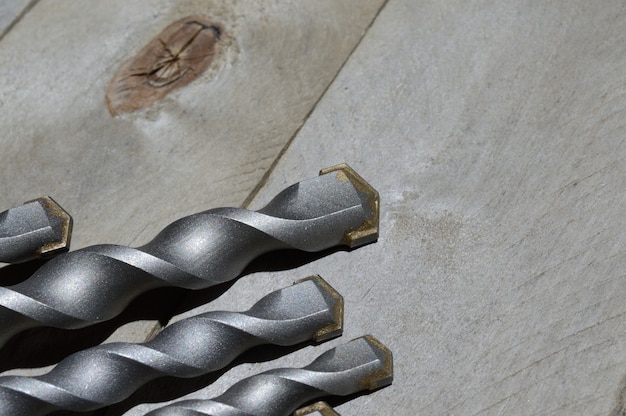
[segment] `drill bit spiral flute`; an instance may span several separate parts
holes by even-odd
[[[185,319],[168,326],[152,340],[142,344],[120,343],[105,344],[70,355],[47,374],[35,377],[6,376],[0,378],[0,416],[40,416],[59,409],[82,411],[94,410],[124,400],[138,388],[154,378],[167,375],[184,378],[194,377],[212,372],[224,367],[242,352],[257,345],[268,344],[287,346],[313,339],[321,341],[341,334],[343,321],[343,298],[318,275],[297,282],[292,286],[271,293],[260,300],[246,312],[210,312]]]
[[[282,191],[262,209],[255,211],[236,208],[217,208],[180,219],[167,227],[146,245],[136,248],[114,245],[96,245],[60,255],[42,266],[35,274],[25,281],[11,287],[0,287],[0,346],[17,333],[25,329],[42,325],[63,328],[80,328],[115,317],[138,295],[148,290],[160,287],[175,286],[191,289],[202,289],[236,278],[250,261],[261,254],[280,249],[296,249],[311,252],[319,251],[338,245],[354,247],[374,241],[378,235],[378,193],[347,165],[343,164],[323,170],[318,177],[300,182]]]
[[[287,368],[270,370],[240,381],[235,384],[220,396],[210,400],[187,400],[176,402],[148,413],[147,416],[288,416],[301,405],[311,400],[326,396],[345,396],[365,390],[374,390],[391,384],[393,377],[392,353],[370,334],[339,346],[321,355],[308,366],[301,368]],[[298,414],[307,414],[299,410]]]

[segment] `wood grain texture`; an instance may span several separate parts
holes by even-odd
[[[75,227],[71,246],[75,249],[100,242],[137,246],[148,241],[167,224],[183,216],[215,207],[242,205],[303,122],[361,38],[382,4],[382,0],[334,2],[256,1],[116,1],[93,3],[66,1],[38,3],[0,42],[0,123],[3,132],[0,138],[0,194],[6,207],[40,195],[51,195],[73,215]],[[188,85],[173,92],[149,109],[111,119],[105,104],[105,90],[118,67],[174,21],[196,14],[219,22],[228,28],[220,55],[203,75]],[[70,333],[46,331],[24,338],[0,355],[1,369],[45,365],[69,352],[103,340],[142,341],[182,293],[174,291],[150,297],[119,321],[84,332]],[[0,283],[27,277],[33,270],[28,268],[6,267],[0,269]],[[112,331],[129,321],[139,321],[122,333]],[[64,345],[57,352],[47,344]]]
[[[215,384],[188,397],[211,397],[242,376],[274,366],[302,365],[317,351],[370,332],[394,351],[396,377],[393,386],[348,402],[332,401],[341,415],[623,415],[626,367],[626,233],[626,81],[626,9],[622,1],[586,2],[411,1],[390,0],[281,160],[253,205],[260,204],[292,180],[293,172],[312,172],[345,160],[381,193],[381,236],[377,243],[349,252],[338,252],[291,271],[247,277],[232,288],[259,290],[264,284],[318,272],[346,298],[346,327],[343,339],[297,352],[270,363],[233,369]]]

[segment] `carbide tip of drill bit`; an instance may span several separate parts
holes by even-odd
[[[326,402],[320,401],[307,406],[297,410],[292,416],[340,416],[339,413],[335,412]]]
[[[221,395],[211,400],[183,400],[149,412],[146,416],[173,416],[177,415],[212,416],[288,416],[306,402],[326,396],[346,396],[360,391],[383,387],[392,383],[393,375],[393,368],[391,352],[372,336],[368,335],[351,341],[325,352],[307,366],[300,368],[286,368],[270,370],[242,380],[233,385]]]
[[[314,337],[316,342],[322,342],[341,335],[343,331],[344,301],[343,297],[329,284],[319,275],[313,275],[294,282],[296,284],[310,280],[314,281],[320,288],[323,292],[329,304],[332,305],[332,312],[334,316],[334,323],[317,331]]]
[[[343,180],[347,180],[351,182],[365,203],[364,206],[369,207],[368,219],[358,228],[347,231],[344,236],[343,243],[351,248],[366,244],[377,240],[379,233],[379,208],[380,200],[379,193],[353,169],[346,162],[320,170],[319,174],[324,175],[333,172],[337,172],[338,179]]]
[[[337,316],[336,305],[342,298],[318,275],[266,295],[245,312],[213,311],[183,319],[168,326],[152,340],[141,344],[119,342],[100,345],[68,356],[48,373],[34,377],[6,376],[0,378],[0,416],[40,416],[54,410],[90,411],[122,401],[148,381],[167,375],[182,378],[196,377],[223,368],[245,350],[264,344],[288,346],[315,339],[320,328],[336,327],[341,318]]]
[[[44,257],[49,257],[69,250],[71,241],[71,237],[73,222],[71,215],[66,211],[52,198],[48,196],[43,196],[30,202],[39,202],[45,210],[48,217],[51,221],[58,221],[59,224],[57,233],[59,237],[57,241],[52,241],[44,245],[38,250],[38,254]]]
[[[371,347],[382,363],[382,367],[361,381],[363,389],[374,390],[390,385],[393,380],[393,354],[387,347],[374,337],[371,335],[367,335],[358,339],[364,339]]]
[[[72,226],[72,218],[58,203],[48,196],[44,196],[27,202],[22,205],[0,213],[0,261],[8,263],[20,263],[40,257],[50,257],[69,250]]]

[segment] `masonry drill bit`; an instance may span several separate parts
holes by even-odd
[[[293,416],[341,416],[337,412],[332,409],[326,402],[321,401],[313,404],[300,409],[294,412]]]
[[[177,286],[189,289],[202,289],[236,278],[250,261],[261,254],[278,249],[297,249],[312,252],[319,251],[341,244],[354,247],[376,240],[378,233],[378,193],[345,164],[323,170],[319,177],[303,181],[284,190],[263,208],[257,211],[234,208],[218,208],[180,219],[167,227],[146,245],[136,248],[113,245],[101,245],[89,247],[61,255],[45,264],[30,278],[14,286],[0,288],[0,346],[16,333],[27,328],[42,325],[71,329],[83,327],[112,318],[122,311],[129,302],[142,292],[159,287]]]
[[[351,341],[328,351],[320,356],[309,365],[301,369],[289,368],[271,370],[243,380],[235,384],[220,396],[212,400],[189,400],[177,402],[145,414],[150,416],[287,416],[304,403],[321,397],[334,395],[345,396],[365,390],[373,390],[391,384],[393,377],[392,353],[372,336],[368,335]]]
[[[46,195],[32,201],[27,202],[22,205],[0,213],[0,262],[7,263],[19,263],[42,257],[50,257],[69,250],[72,225],[72,217],[51,198]]]
[[[258,345],[267,344],[287,346],[313,339],[320,341],[339,335],[342,331],[343,299],[331,286],[317,275],[296,282],[293,286],[270,293],[245,312],[210,312],[182,320],[167,327],[152,340],[142,344],[118,343],[105,344],[76,353],[63,360],[49,373],[38,377],[0,376],[0,416],[40,416],[56,410],[90,411],[122,401],[148,381],[166,375],[184,378],[196,377],[223,368],[245,350]]]

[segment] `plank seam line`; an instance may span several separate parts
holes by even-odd
[[[328,84],[303,119],[301,123],[296,129],[292,135],[281,149],[276,157],[257,184],[243,202],[240,208],[248,208],[251,202],[254,200],[261,190],[267,183],[271,175],[282,158],[296,138],[301,130],[331,87],[347,63],[351,58],[364,39],[384,8],[385,8],[389,0],[385,0],[364,30],[360,38],[352,49],[348,54]]]
[[[19,13],[0,35],[0,41],[2,41],[7,34],[13,29],[13,27],[17,25],[25,16],[39,1],[40,0],[31,0],[29,4]]]

